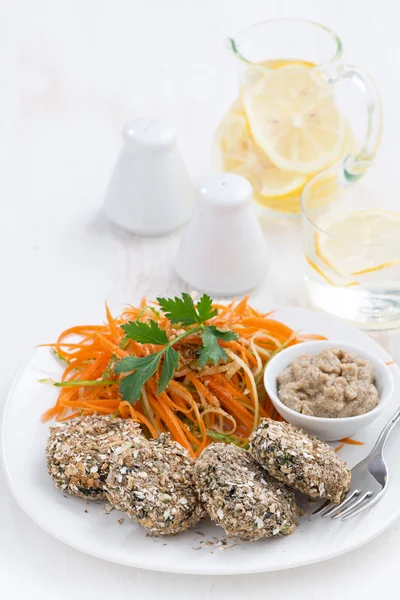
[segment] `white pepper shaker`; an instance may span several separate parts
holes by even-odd
[[[133,119],[127,123],[122,132],[124,144],[116,163],[105,197],[104,209],[110,220],[129,232],[140,235],[163,235],[181,227],[190,217],[194,204],[195,191],[182,158],[177,149],[175,132],[168,123],[149,117]]]
[[[220,173],[203,182],[199,187],[197,208],[184,233],[176,258],[175,267],[178,275],[194,289],[208,292],[218,296],[224,295],[228,296],[239,295],[250,290],[260,282],[266,273],[267,267],[267,247],[261,227],[252,210],[251,203],[253,190],[251,184],[243,177],[230,173]]]

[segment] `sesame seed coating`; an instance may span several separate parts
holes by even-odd
[[[351,473],[346,465],[328,444],[287,423],[264,419],[253,433],[250,439],[250,453],[272,477],[296,489],[312,498],[325,498],[330,500],[334,503],[339,503],[349,489],[351,480]]]
[[[46,454],[48,471],[58,488],[73,495],[86,499],[91,499],[95,500],[105,498],[104,484],[107,477],[114,452],[125,445],[130,444],[135,437],[140,436],[140,429],[139,424],[130,419],[124,419],[95,415],[96,416],[79,417],[51,426],[46,448]]]
[[[284,485],[269,476],[247,451],[231,444],[215,443],[207,447],[196,462],[195,469],[195,482],[201,498],[212,520],[222,527],[228,535],[255,540],[268,537],[291,534],[296,528],[299,516],[299,512],[293,492]]]
[[[196,524],[204,515],[204,509],[199,501],[193,480],[193,471],[194,461],[183,447],[171,440],[169,435],[163,434],[158,439],[148,441],[143,438],[117,456],[107,479],[106,486],[109,502],[155,535],[173,535],[183,531]]]

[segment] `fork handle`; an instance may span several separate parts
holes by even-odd
[[[386,443],[393,429],[396,424],[400,419],[400,408],[398,408],[381,432],[379,436],[371,453],[372,454],[379,452],[383,452]]]

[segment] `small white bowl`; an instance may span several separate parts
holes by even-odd
[[[290,346],[273,357],[267,365],[264,375],[264,382],[265,388],[276,410],[286,421],[325,441],[334,441],[351,436],[357,431],[372,423],[380,414],[393,393],[394,385],[392,374],[387,365],[379,358],[362,348],[342,342],[327,340],[329,341],[312,341]],[[325,418],[305,415],[293,410],[281,402],[278,396],[277,378],[289,364],[293,362],[301,354],[317,354],[328,348],[339,348],[355,353],[362,358],[369,360],[373,365],[379,397],[379,403],[373,410],[362,415],[342,418]]]

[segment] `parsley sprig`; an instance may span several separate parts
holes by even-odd
[[[162,364],[157,392],[161,393],[166,389],[178,366],[179,354],[173,346],[183,338],[198,332],[202,340],[202,346],[199,352],[199,367],[204,366],[210,361],[216,364],[221,361],[227,361],[227,355],[225,351],[219,344],[219,340],[228,341],[237,339],[237,334],[231,331],[218,329],[215,325],[206,325],[207,322],[218,314],[218,310],[212,307],[212,299],[204,293],[195,307],[193,300],[189,294],[183,293],[181,297],[169,298],[157,298],[161,309],[172,324],[177,324],[187,328],[183,333],[170,341],[165,330],[161,329],[156,321],[152,320],[146,323],[135,320],[122,325],[125,335],[125,339],[133,340],[140,343],[162,346],[160,350],[143,357],[130,356],[122,359],[115,364],[114,369],[115,374],[132,372],[120,381],[120,390],[123,398],[133,404],[139,399],[143,386],[156,372],[162,360]]]

